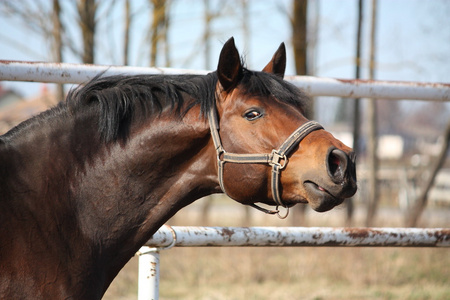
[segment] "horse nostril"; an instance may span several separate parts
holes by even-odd
[[[348,160],[349,159],[346,153],[341,150],[337,149],[333,149],[333,150],[329,152],[327,160],[327,166],[329,175],[333,182],[337,183],[341,183],[344,181],[345,177],[345,173],[347,168]]]

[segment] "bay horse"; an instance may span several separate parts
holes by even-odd
[[[69,93],[65,102],[18,125],[0,138],[0,299],[100,299],[116,275],[145,242],[177,211],[199,198],[210,194],[224,192],[238,202],[259,208],[258,202],[280,207],[289,207],[298,203],[308,203],[319,212],[331,209],[356,192],[355,158],[353,152],[315,122],[308,121],[303,114],[308,98],[302,91],[283,80],[286,63],[285,45],[281,45],[262,72],[251,71],[244,67],[232,37],[224,45],[219,58],[217,71],[204,75],[177,75],[99,76]]]

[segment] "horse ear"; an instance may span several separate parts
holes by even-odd
[[[217,71],[219,81],[225,91],[228,91],[235,86],[241,78],[242,72],[242,67],[240,58],[239,53],[235,45],[234,38],[232,37],[225,43],[221,51]]]
[[[270,73],[274,74],[282,78],[284,77],[286,66],[286,50],[285,45],[286,44],[282,43],[281,44],[273,56],[270,62],[264,67],[263,72]]]

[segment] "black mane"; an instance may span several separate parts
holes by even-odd
[[[215,92],[217,81],[217,76],[214,72],[206,75],[126,75],[104,76],[100,74],[86,84],[80,86],[69,92],[66,102],[62,102],[56,107],[20,124],[4,136],[10,137],[24,129],[37,123],[44,123],[59,115],[67,117],[81,111],[86,111],[87,107],[94,106],[99,115],[98,128],[100,134],[105,142],[113,141],[120,137],[126,139],[129,125],[133,122],[142,121],[151,116],[160,113],[166,108],[176,109],[179,113],[180,117],[195,105],[200,105],[202,116],[206,118],[207,113],[215,104]],[[254,72],[244,68],[240,84],[242,92],[247,95],[273,97],[281,101],[299,107],[303,112],[309,98],[301,90],[277,76],[263,72]],[[181,108],[185,103],[187,108],[181,112]]]
[[[93,104],[99,105],[100,116],[99,125],[99,131],[106,142],[117,139],[121,132],[127,132],[126,128],[122,128],[131,122],[135,122],[137,114],[143,118],[160,113],[167,107],[175,108],[182,115],[195,105],[200,105],[203,115],[215,104],[215,87],[218,79],[214,72],[205,76],[199,75],[135,75],[131,76],[123,75],[108,76],[102,77],[98,76],[86,84],[70,92],[67,98],[67,104],[71,110]],[[187,98],[191,98],[186,110],[180,111]]]
[[[307,107],[309,100],[308,96],[301,90],[278,76],[264,72],[257,72],[244,69],[243,77],[240,83],[243,85],[243,90],[247,95],[254,96],[265,96],[269,97],[271,96],[280,101],[286,103],[296,106],[304,113],[306,107]]]
[[[102,77],[98,76],[86,84],[70,92],[67,98],[68,104],[74,108],[80,105],[90,104],[94,102],[99,104],[100,113],[99,130],[106,141],[115,140],[121,131],[121,125],[128,124],[132,121],[137,110],[144,112],[141,116],[146,117],[162,111],[166,107],[176,108],[181,116],[194,106],[199,104],[201,108],[201,114],[205,117],[207,113],[215,103],[215,90],[218,76],[213,72],[205,76],[201,75],[137,75],[133,76],[119,75]],[[308,98],[301,90],[278,77],[264,72],[255,72],[244,69],[241,82],[243,91],[250,95],[273,96],[281,101],[297,106],[303,110]],[[186,95],[193,100],[187,104],[187,110],[179,111],[186,100]]]

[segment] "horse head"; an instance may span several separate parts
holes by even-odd
[[[286,52],[284,44],[280,46],[270,61],[261,72],[250,71],[243,67],[238,51],[235,46],[234,39],[230,39],[224,46],[220,55],[217,72],[218,78],[216,112],[210,115],[213,120],[217,113],[217,130],[216,145],[218,160],[219,179],[223,191],[238,202],[251,205],[257,202],[273,205],[289,207],[298,203],[309,203],[314,210],[321,212],[329,210],[355,194],[356,190],[355,154],[352,150],[334,137],[315,122],[310,122],[304,115],[304,108],[308,99],[302,91],[283,80],[286,64]],[[288,143],[290,148],[281,154],[280,150]]]

